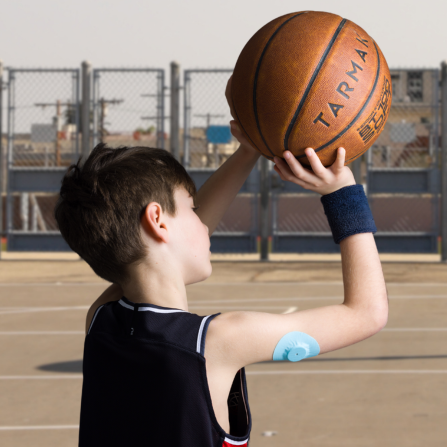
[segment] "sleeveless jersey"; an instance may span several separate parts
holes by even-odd
[[[217,422],[212,406],[207,380],[204,352],[207,329],[211,320],[219,314],[202,317],[179,309],[167,308],[149,304],[136,304],[123,297],[120,301],[110,302],[98,308],[92,320],[84,345],[83,380],[79,439],[79,447],[105,446],[110,447],[219,447],[248,446],[251,422],[244,367],[238,371],[234,379],[228,398],[230,433],[226,433]]]

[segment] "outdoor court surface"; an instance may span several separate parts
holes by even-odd
[[[383,263],[390,299],[390,319],[385,330],[368,340],[348,348],[294,364],[277,362],[254,365],[247,368],[249,396],[253,419],[251,447],[322,446],[439,447],[447,445],[447,265],[432,263]],[[7,447],[55,447],[76,446],[82,381],[81,373],[85,315],[90,304],[107,286],[81,261],[35,262],[1,261],[0,270],[0,445]],[[343,293],[340,262],[312,263],[306,262],[258,263],[254,262],[215,262],[213,275],[204,283],[187,287],[191,311],[202,315],[239,309],[284,313],[341,302]]]

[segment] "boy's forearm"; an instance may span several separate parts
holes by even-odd
[[[260,155],[252,149],[241,145],[235,153],[212,175],[200,189],[197,194],[195,200],[195,204],[200,207],[197,212],[203,223],[207,225],[211,234],[213,233],[228,208],[234,199],[256,163]]]
[[[388,310],[388,302],[386,288],[381,265],[375,242],[372,233],[362,233],[345,238],[340,244],[342,256],[342,265],[345,297],[344,304],[354,310],[360,312],[367,317],[368,325],[375,326],[383,326],[386,322]]]

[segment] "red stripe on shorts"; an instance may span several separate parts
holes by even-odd
[[[241,447],[247,447],[248,445],[248,440],[242,444],[236,444],[230,443],[224,440],[222,447],[232,447],[236,446]]]

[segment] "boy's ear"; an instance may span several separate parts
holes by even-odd
[[[141,219],[141,223],[143,228],[146,233],[159,242],[168,242],[169,238],[166,224],[164,218],[164,214],[162,209],[159,203],[155,202],[150,202],[146,207]]]

